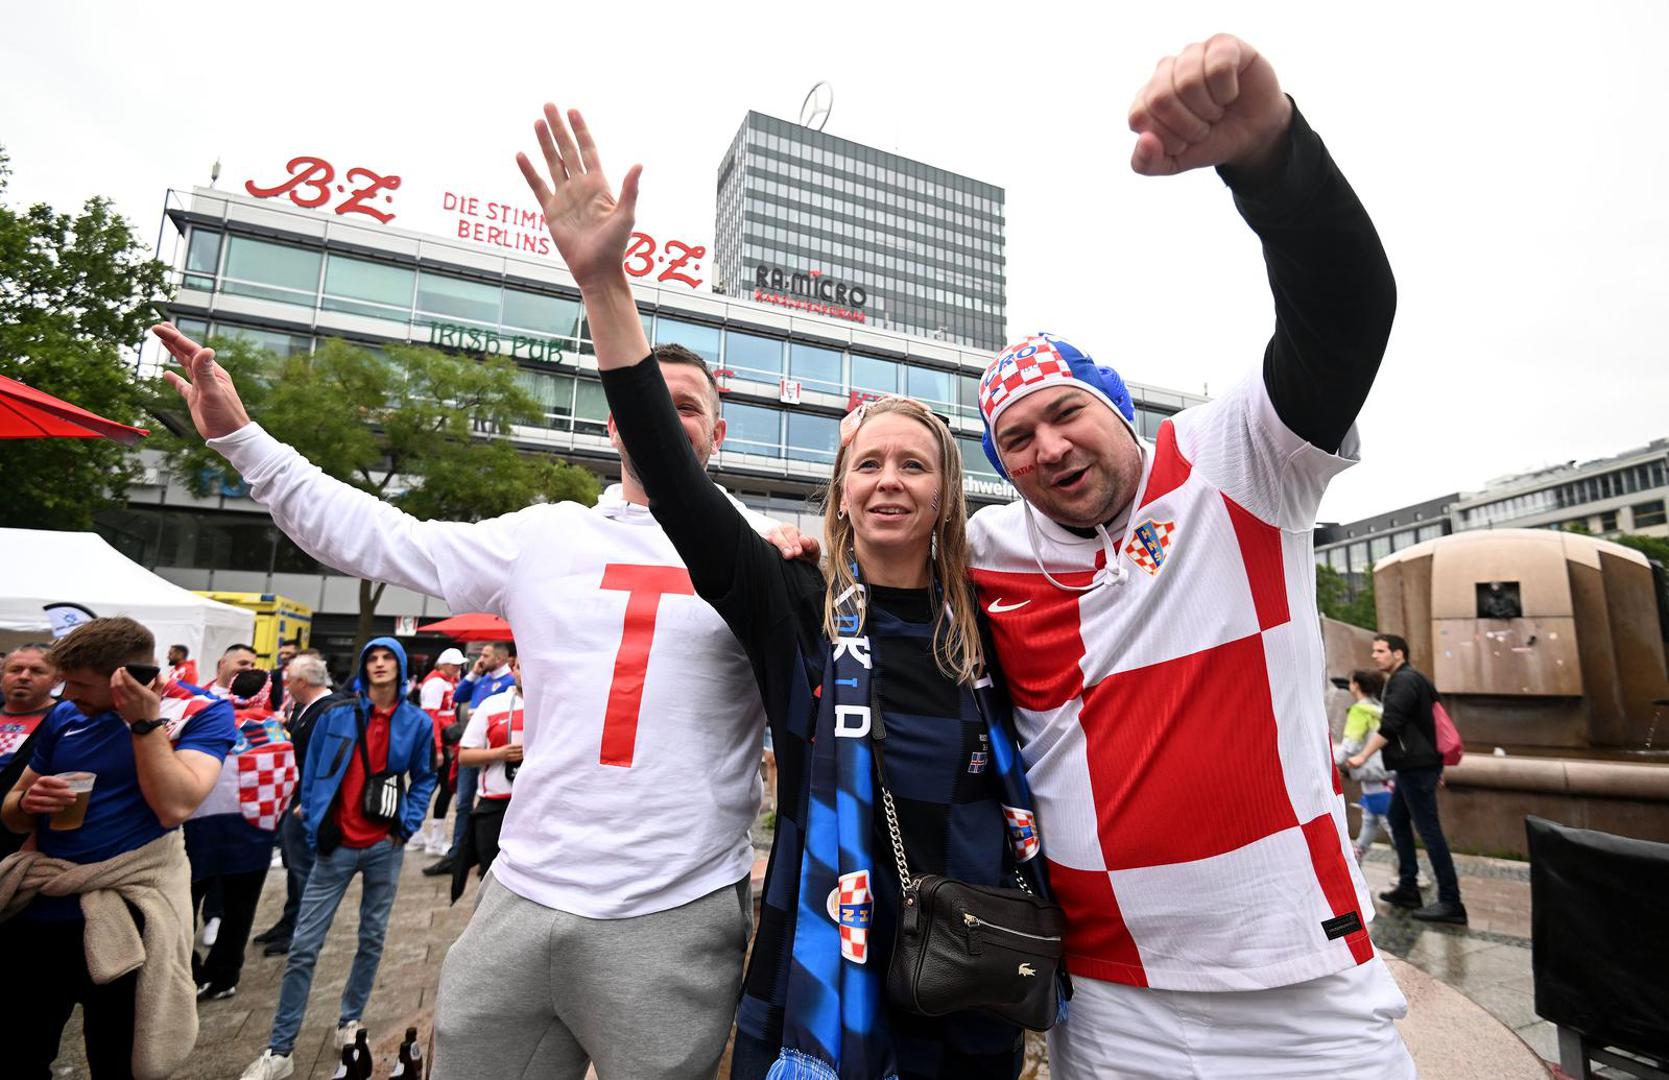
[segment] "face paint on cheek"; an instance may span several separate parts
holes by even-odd
[[[1017,478],[1025,476],[1035,471],[1036,465],[1027,465],[1014,468],[1010,470],[1010,478]]]

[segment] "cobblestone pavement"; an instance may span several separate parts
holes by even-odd
[[[1557,1055],[1553,1026],[1535,1016],[1531,970],[1528,868],[1522,863],[1457,856],[1463,892],[1472,922],[1468,928],[1435,927],[1413,921],[1402,911],[1379,904],[1371,935],[1383,953],[1402,959],[1466,995],[1551,1062]],[[448,880],[420,876],[431,857],[413,852],[406,859],[384,956],[366,1019],[377,1055],[378,1076],[385,1076],[406,1026],[417,1025],[427,1041],[429,1016],[445,952],[467,922],[474,905],[475,883],[456,905],[447,905]],[[234,1077],[266,1047],[285,958],[265,956],[252,944],[236,997],[200,1005],[200,1035],[179,1080],[224,1080]],[[296,1078],[328,1078],[336,1065],[330,1039],[337,1019],[337,1002],[354,952],[360,889],[356,880],[345,897],[321,956],[295,1058]],[[78,1012],[65,1033],[56,1076],[86,1076]],[[276,870],[269,876],[255,925],[258,931],[274,922],[283,901],[283,875]],[[1363,870],[1374,893],[1391,884],[1393,855],[1382,847],[1370,853]],[[1050,1075],[1041,1038],[1029,1043],[1025,1080],[1045,1080]]]
[[[407,1026],[418,1026],[426,1043],[430,1034],[428,1022],[445,951],[462,931],[472,913],[477,885],[474,881],[456,905],[448,906],[450,879],[425,877],[419,872],[435,858],[413,850],[406,856],[382,959],[365,1018],[380,1078],[387,1075]],[[263,956],[260,946],[250,944],[235,997],[199,1004],[199,1033],[195,1048],[175,1080],[234,1080],[267,1046],[286,958]],[[356,949],[361,881],[356,877],[343,899],[318,960],[307,1013],[293,1056],[296,1080],[329,1080],[339,1060],[331,1042],[338,1019],[338,1003]],[[64,1035],[54,1072],[57,1077],[87,1077],[79,1008]],[[256,934],[276,922],[286,894],[283,869],[270,871],[254,925]]]

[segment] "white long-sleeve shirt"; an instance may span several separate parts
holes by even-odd
[[[485,611],[505,617],[515,636],[526,689],[525,756],[505,820],[493,876],[513,892],[548,907],[591,918],[623,918],[670,909],[735,882],[751,872],[753,854],[748,831],[760,801],[759,765],[764,714],[745,652],[715,611],[692,592],[687,571],[646,506],[627,503],[612,486],[592,509],[574,503],[542,504],[474,524],[422,521],[329,476],[253,423],[208,444],[229,459],[284,533],[315,558],[345,572],[442,598],[454,612]],[[772,523],[750,514],[764,532]]]

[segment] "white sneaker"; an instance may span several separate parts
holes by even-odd
[[[205,925],[202,935],[202,939],[204,947],[212,947],[216,942],[221,923],[219,916],[208,920]]]
[[[293,1065],[291,1055],[279,1055],[268,1049],[242,1073],[240,1080],[281,1080],[292,1075]]]
[[[336,1029],[334,1041],[335,1049],[339,1051],[353,1044],[356,1040],[357,1034],[363,1026],[358,1020],[345,1022]]]

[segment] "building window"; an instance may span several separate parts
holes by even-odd
[[[606,397],[601,383],[593,380],[576,380],[574,412],[574,427],[576,432],[591,434],[606,434],[606,424],[609,413]]]
[[[1618,525],[1618,517],[1616,511],[1605,511],[1599,514],[1599,531],[1602,533],[1612,533],[1617,531]]]
[[[839,434],[839,422],[836,418],[806,413],[790,412],[787,416],[787,444],[786,455],[789,459],[828,465],[833,464],[838,446]]]
[[[837,394],[842,391],[842,354],[837,350],[790,342],[790,375],[808,389]]]
[[[502,321],[504,326],[577,341],[580,335],[582,308],[578,300],[506,288],[503,292],[503,312]]]
[[[222,239],[222,233],[193,227],[189,243],[186,267],[188,271],[198,271],[202,274],[187,274],[184,287],[209,291],[214,287],[213,277],[217,272]]]
[[[423,313],[495,326],[499,323],[501,290],[497,285],[423,271],[419,276],[417,303],[418,310]]]
[[[957,442],[962,455],[964,472],[969,478],[984,480],[996,480],[1000,478],[988,458],[980,441],[966,438],[958,438]]]
[[[250,328],[216,322],[212,327],[211,335],[219,337],[247,342],[257,348],[266,349],[280,358],[309,353],[311,349],[311,339],[306,336]]]
[[[1144,406],[1138,406],[1136,410],[1136,422],[1139,433],[1144,438],[1152,440],[1156,438],[1161,424],[1172,414]]]
[[[282,302],[311,305],[318,289],[322,252],[266,242],[241,236],[229,236],[222,288],[225,292]]]
[[[1372,561],[1376,563],[1391,553],[1390,537],[1380,536],[1371,538],[1369,544],[1369,550]]]
[[[322,309],[404,322],[410,318],[414,272],[409,268],[331,254],[326,262],[324,294],[321,304]]]
[[[1424,526],[1417,530],[1417,542],[1424,542],[1436,539],[1444,535],[1442,524],[1433,524]]]
[[[683,346],[702,358],[712,368],[720,367],[720,332],[719,328],[669,318],[663,315],[657,320],[656,345],[675,344]]]
[[[1351,573],[1359,573],[1367,571],[1370,567],[1368,559],[1368,545],[1361,541],[1350,544],[1349,549],[1349,564]]]
[[[723,412],[727,427],[723,449],[772,457],[781,457],[780,411],[732,402],[725,402]]]
[[[542,414],[541,424],[546,427],[568,429],[571,415],[575,381],[572,377],[525,369],[517,371],[517,382],[538,404]]]
[[[1633,527],[1638,528],[1663,525],[1669,522],[1669,517],[1666,517],[1666,508],[1664,499],[1634,505],[1632,509]]]
[[[854,390],[886,394],[897,393],[899,385],[898,365],[892,362],[865,356],[853,354],[851,360],[850,387]]]
[[[781,377],[783,370],[784,344],[781,340],[730,330],[725,333],[723,366],[735,372],[738,378],[769,382],[775,382]]]
[[[935,412],[948,414],[952,412],[956,401],[956,389],[954,385],[954,376],[948,372],[912,366],[907,366],[906,371],[909,395],[929,405]]]

